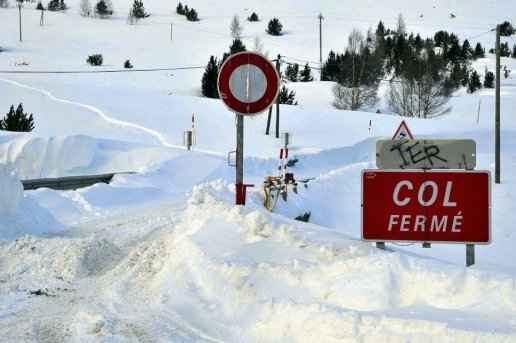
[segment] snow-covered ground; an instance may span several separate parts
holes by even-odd
[[[300,106],[281,106],[281,130],[293,133],[292,155],[300,160],[293,170],[298,178],[315,178],[299,194],[280,204],[272,215],[263,208],[261,186],[265,176],[276,173],[279,141],[264,134],[266,117],[246,119],[245,182],[254,183],[245,209],[234,206],[234,169],[227,165],[226,154],[235,148],[234,116],[218,101],[198,97],[202,69],[150,73],[49,75],[0,74],[0,111],[20,102],[35,116],[36,128],[32,134],[0,133],[0,338],[4,342],[512,342],[516,341],[516,260],[514,224],[516,220],[516,118],[516,71],[502,82],[502,185],[493,185],[493,244],[477,248],[477,265],[464,268],[465,246],[435,245],[429,248],[390,245],[391,251],[381,251],[360,240],[360,170],[374,167],[376,139],[391,136],[401,119],[393,115],[339,111],[332,109],[331,83],[288,84],[296,91]],[[0,9],[0,70],[92,70],[84,61],[90,53],[103,53],[106,69],[119,69],[127,58],[138,68],[204,66],[211,54],[220,56],[230,45],[229,22],[236,12],[242,20],[254,10],[264,19],[255,23],[244,22],[244,41],[250,48],[258,35],[270,57],[279,54],[302,60],[318,60],[318,12],[324,13],[324,49],[343,50],[351,28],[374,28],[380,19],[394,28],[398,13],[403,13],[409,29],[427,36],[443,28],[490,48],[494,42],[494,33],[483,34],[499,21],[515,19],[513,1],[419,1],[396,0],[383,4],[373,1],[224,1],[197,0],[185,3],[199,11],[201,22],[191,23],[174,13],[176,3],[158,0],[144,2],[152,16],[131,27],[125,20],[131,1],[113,0],[116,16],[108,21],[78,16],[78,1],[72,0],[66,13],[45,13],[46,25],[39,27],[39,13],[29,3],[23,11],[24,43],[18,43],[17,8]],[[416,137],[476,139],[479,169],[493,170],[494,91],[483,90],[471,95],[459,90],[452,99],[450,115],[431,120],[406,120]],[[106,172],[138,172],[118,175],[110,185],[102,184],[76,191],[39,190],[22,193],[18,179],[101,173]],[[196,120],[197,145],[191,153],[182,148],[182,132],[190,127],[193,112]],[[267,36],[263,28],[271,17],[278,15],[288,33],[281,38]],[[494,69],[493,55],[474,63],[477,70]],[[306,211],[312,212],[310,225],[292,219]],[[515,59],[502,59],[509,69],[516,70]],[[174,38],[170,42],[170,22],[174,25]],[[378,106],[386,111],[384,100]]]

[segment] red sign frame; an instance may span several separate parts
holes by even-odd
[[[361,221],[362,239],[366,241],[383,242],[417,242],[471,244],[491,244],[491,177],[489,171],[434,170],[430,171],[418,170],[362,170],[362,208]]]
[[[269,108],[274,103],[279,92],[280,79],[275,67],[270,61],[263,56],[259,54],[251,52],[241,52],[231,56],[222,64],[218,77],[218,88],[219,94],[222,100],[229,109],[237,113],[244,115],[254,115],[262,112]],[[231,74],[239,67],[247,64],[252,64],[259,68],[265,75],[267,82],[265,93],[261,98],[254,102],[250,103],[246,103],[239,100],[232,94],[230,87],[230,82]]]

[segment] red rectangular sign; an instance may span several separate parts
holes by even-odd
[[[489,244],[491,239],[490,230],[491,215],[490,192],[490,171],[423,171],[363,170],[362,175],[362,240],[375,241],[428,242],[447,243]]]

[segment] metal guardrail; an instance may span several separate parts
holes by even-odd
[[[56,190],[74,190],[91,186],[100,183],[109,184],[115,175],[120,174],[135,174],[132,172],[125,173],[114,173],[94,175],[75,176],[55,178],[47,178],[27,180],[23,180],[21,181],[25,190],[35,190],[41,188],[48,188]]]

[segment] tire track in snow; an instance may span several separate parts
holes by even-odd
[[[26,89],[37,92],[56,102],[67,104],[83,108],[96,114],[105,121],[110,124],[142,131],[158,140],[161,145],[168,148],[172,148],[186,150],[185,147],[168,143],[164,136],[157,131],[134,123],[116,119],[108,115],[101,110],[93,106],[57,97],[47,90],[34,87],[12,80],[0,78],[0,81],[17,87]],[[222,156],[222,154],[216,152],[196,149],[195,151],[217,156]]]

